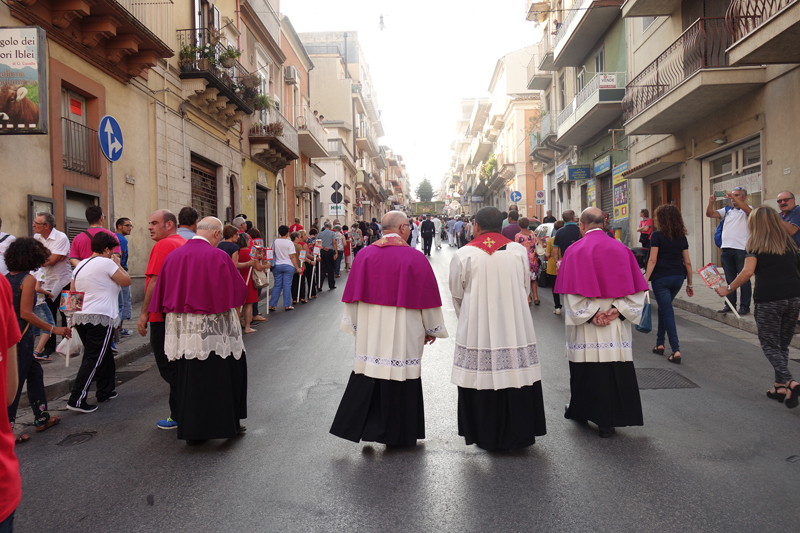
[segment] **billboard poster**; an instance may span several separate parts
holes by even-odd
[[[46,54],[45,55],[46,33],[42,28],[35,26],[30,27],[0,27],[0,135],[33,134],[44,134],[48,132],[47,107]]]
[[[592,178],[592,167],[588,165],[569,165],[567,171],[567,181],[574,181],[587,180]]]
[[[587,203],[588,203],[587,207],[597,207],[596,196],[596,179],[592,179],[587,182]]]
[[[629,215],[628,206],[628,180],[621,175],[628,169],[628,161],[615,167],[612,172],[613,188],[614,221],[627,219]]]

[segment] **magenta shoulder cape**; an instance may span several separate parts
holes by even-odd
[[[648,286],[632,252],[621,242],[610,238],[602,231],[593,231],[585,234],[583,238],[570,245],[562,260],[557,276],[554,292],[561,294],[575,294],[595,298],[619,298],[648,290]]]
[[[151,312],[172,313],[217,314],[243,305],[246,300],[247,290],[244,280],[227,254],[220,249],[213,247],[203,239],[190,239],[182,246],[171,252],[165,259],[155,287],[149,309]]]
[[[362,302],[371,304],[400,307],[411,309],[428,309],[442,306],[437,282],[433,270],[424,255],[406,244],[379,246],[375,243],[361,249],[356,256],[349,274],[342,301],[346,303]]]

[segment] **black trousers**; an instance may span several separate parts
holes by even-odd
[[[321,250],[321,266],[322,270],[320,284],[320,288],[327,277],[329,290],[335,288],[335,276],[334,269],[335,267],[334,250]]]
[[[115,366],[114,357],[110,347],[113,336],[113,326],[86,324],[80,324],[75,327],[84,346],[83,358],[75,380],[69,400],[69,404],[77,406],[86,403],[89,388],[92,381],[96,381],[97,385],[96,396],[98,400],[106,400],[115,390]]]
[[[431,255],[431,251],[433,239],[433,235],[423,235],[423,251],[425,255]]]
[[[55,301],[51,301],[49,298],[45,298],[45,301],[52,314],[55,324],[58,325],[58,316],[61,315],[61,327],[67,327],[67,319],[65,315],[59,311],[59,307],[61,296],[61,292],[70,290],[70,284],[66,284],[56,295]],[[54,352],[56,348],[56,335],[51,335],[48,340],[45,346],[45,353]]]
[[[306,300],[307,296],[306,278],[304,273],[302,276],[301,274],[295,273],[292,280],[292,301]],[[299,299],[298,296],[298,288],[299,290]]]
[[[164,322],[150,322],[150,341],[160,375],[169,386],[169,397],[170,417],[174,421],[178,422],[178,399],[176,383],[176,376],[175,363],[168,360],[164,350],[165,338],[165,326]]]
[[[34,424],[37,428],[46,423],[50,416],[47,409],[47,402],[43,379],[43,371],[39,362],[33,358],[33,348],[34,338],[30,327],[17,345],[18,385],[14,401],[7,409],[9,421],[13,428],[23,385],[27,384],[27,392],[29,403],[34,415]]]
[[[317,265],[315,269],[313,264],[306,264],[303,276],[304,276],[307,288],[310,288],[310,292],[309,296],[316,296],[319,276],[320,265]]]
[[[559,294],[555,292],[554,287],[555,289],[555,284],[557,280],[557,275],[546,274],[547,278],[547,282],[551,289],[553,289],[553,294],[554,306],[557,310],[562,307]]]

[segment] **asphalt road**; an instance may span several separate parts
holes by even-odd
[[[189,448],[171,432],[156,429],[155,422],[166,416],[167,387],[152,365],[152,355],[120,372],[121,377],[137,376],[118,386],[119,397],[89,415],[61,411],[62,424],[18,447],[23,479],[23,498],[15,522],[19,532],[223,531],[715,531],[797,530],[800,526],[800,463],[788,459],[800,455],[800,408],[792,410],[765,397],[773,372],[757,346],[679,318],[683,363],[680,367],[650,353],[655,335],[633,334],[636,367],[675,371],[698,386],[694,388],[642,390],[645,427],[619,429],[612,439],[599,439],[595,427],[563,419],[564,404],[568,399],[568,367],[564,355],[563,317],[553,315],[549,289],[541,291],[542,306],[532,308],[541,358],[548,433],[533,446],[517,452],[491,453],[464,444],[456,431],[456,387],[449,382],[454,339],[439,339],[424,351],[423,368],[427,438],[414,449],[400,450],[340,440],[327,433],[351,369],[354,338],[338,330],[345,275],[336,289],[293,312],[278,311],[247,340],[249,375],[248,433],[232,441],[215,441]],[[445,247],[431,258],[439,281],[448,329],[454,335],[456,320],[446,283],[452,249]],[[56,445],[68,436],[90,431],[91,439],[76,445]],[[792,361],[791,368],[800,376],[800,367]]]

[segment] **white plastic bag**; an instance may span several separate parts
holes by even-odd
[[[56,352],[64,356],[67,356],[67,343],[69,343],[70,356],[81,356],[83,351],[83,345],[77,331],[73,326],[72,331],[72,336],[70,340],[63,338],[56,348]]]

